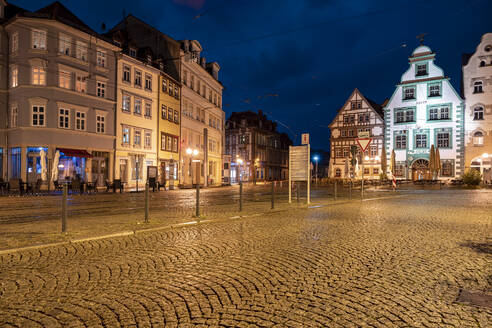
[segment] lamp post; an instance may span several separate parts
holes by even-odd
[[[236,158],[236,162],[240,165],[238,165],[239,171],[238,169],[239,181],[241,184],[242,180],[242,167],[243,161],[240,157]]]
[[[196,186],[196,211],[195,215],[198,219],[200,215],[199,208],[199,181],[197,181]],[[196,149],[188,148],[187,147],[186,152],[192,159],[192,164],[193,163],[195,163],[195,159],[194,161],[193,158],[199,154],[199,151]],[[191,166],[192,180],[191,178],[192,186],[193,188],[193,164]]]
[[[313,158],[315,162],[315,177],[316,187],[318,187],[318,164],[319,156],[317,155],[316,154]]]

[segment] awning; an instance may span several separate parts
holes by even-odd
[[[62,152],[64,156],[75,157],[92,158],[92,155],[85,150],[79,149],[71,149],[61,148],[57,148],[57,149],[61,154]]]

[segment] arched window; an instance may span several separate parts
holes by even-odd
[[[335,176],[337,177],[341,177],[341,169],[337,168],[335,172]]]
[[[483,120],[484,118],[484,111],[483,107],[479,106],[477,107],[475,107],[473,111],[474,119],[475,120]]]
[[[476,81],[474,84],[474,92],[472,93],[483,93],[483,85],[482,81]]]
[[[478,131],[473,134],[473,142],[475,146],[479,146],[483,145],[483,133],[480,131]]]
[[[486,64],[486,63],[483,59],[480,63],[480,67],[484,67]]]

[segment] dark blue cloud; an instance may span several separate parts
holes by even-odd
[[[356,86],[368,97],[380,103],[391,96],[402,74],[409,67],[407,58],[418,44],[416,35],[427,31],[426,43],[437,53],[436,61],[451,78],[452,84],[459,90],[461,71],[460,60],[462,52],[473,52],[480,40],[481,35],[491,31],[489,14],[492,10],[492,1],[486,0],[349,0],[206,0],[200,9],[177,4],[173,1],[130,0],[82,1],[61,0],[64,4],[95,30],[100,30],[102,21],[109,27],[121,20],[123,10],[142,19],[176,39],[198,39],[206,51],[202,54],[210,61],[218,61],[222,67],[220,78],[226,87],[224,101],[226,113],[243,110],[262,109],[272,118],[281,122],[280,127],[290,133],[286,126],[295,133],[310,132],[313,145],[318,148],[329,148],[329,138],[327,126]],[[12,3],[34,10],[47,5],[51,1],[19,0]]]

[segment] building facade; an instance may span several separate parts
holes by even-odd
[[[225,115],[222,109],[222,93],[223,87],[218,78],[220,67],[216,62],[207,63],[205,58],[200,56],[203,49],[197,40],[182,40],[181,45],[181,71],[182,91],[181,106],[182,110],[181,131],[181,145],[180,162],[182,167],[180,180],[183,186],[190,186],[197,183],[204,185],[222,185],[222,180],[223,160],[222,162],[224,139],[225,135],[224,128]],[[195,155],[187,153],[186,149],[197,150]]]
[[[153,67],[150,62],[146,62],[147,58],[139,58],[130,56],[127,51],[128,47],[122,43],[124,51],[118,57],[117,70],[117,108],[116,117],[115,178],[120,179],[127,187],[134,188],[139,186],[143,189],[147,176],[147,167],[157,165],[157,148],[158,122],[159,118],[158,111],[158,85],[160,74],[159,70]]]
[[[476,50],[473,54],[467,54],[463,56],[462,75],[462,94],[465,98],[466,105],[464,114],[465,118],[465,169],[475,169],[480,171],[484,181],[489,182],[492,180],[491,170],[492,168],[492,33],[487,33],[482,36],[481,41]]]
[[[85,180],[104,185],[105,180],[113,178],[115,130],[114,132],[116,98],[115,91],[116,54],[120,49],[109,42],[92,30],[58,1],[36,12],[20,11],[2,25],[2,45],[3,59],[1,84],[8,82],[8,86],[2,84],[2,115],[8,125],[2,126],[0,146],[3,154],[3,174],[7,179],[18,178],[32,183],[41,177],[43,167],[47,170],[48,180],[65,180],[79,176]],[[47,161],[42,163],[42,149],[47,156]],[[52,174],[53,165],[58,170]],[[59,159],[55,158],[56,153],[60,154]],[[8,55],[8,66],[5,59]]]
[[[422,45],[417,47],[409,58],[410,68],[402,75],[401,80],[388,103],[384,108],[385,120],[385,144],[389,168],[390,154],[394,149],[396,156],[396,163],[395,174],[398,179],[424,180],[433,179],[429,164],[430,150],[432,145],[439,150],[441,162],[441,169],[438,175],[438,179],[452,179],[461,175],[464,170],[464,103],[453,87],[441,68],[435,64],[435,54],[429,47]]]
[[[181,84],[166,73],[161,72],[160,77],[159,104],[160,111],[159,126],[160,145],[158,154],[159,162],[159,170],[161,179],[161,183],[171,188],[179,186],[179,175],[180,169],[179,154],[182,149],[180,142],[181,126],[181,105],[180,101],[181,89]]]
[[[334,120],[329,126],[331,131],[330,144],[331,155],[329,168],[330,172],[329,176],[334,178],[341,179],[353,178],[358,179],[378,179],[381,172],[381,157],[384,140],[384,124],[382,108],[380,105],[364,97],[358,89],[355,89],[338,113]],[[372,140],[362,157],[357,156],[357,161],[364,160],[364,168],[362,172],[362,162],[354,166],[351,163],[352,156],[351,149],[353,147],[357,148],[357,153],[361,152],[356,140],[361,132],[368,133]]]
[[[226,122],[226,141],[225,145],[226,153],[230,158],[230,182],[235,183],[242,181],[261,181],[284,180],[288,179],[289,146],[293,143],[286,134],[277,132],[277,128],[276,123],[270,120],[260,111],[258,113],[247,111],[245,112],[233,112]]]
[[[156,92],[155,106],[156,132],[153,136],[157,148],[153,151],[156,155],[156,161],[154,165],[158,165],[158,179],[169,187],[177,186],[180,176],[179,153],[182,149],[180,143],[181,106],[180,63],[180,43],[144,22],[130,14],[110,30],[106,35],[112,39],[115,44],[122,47],[130,57],[139,58],[149,70],[153,68],[158,70],[157,78],[151,92]]]

